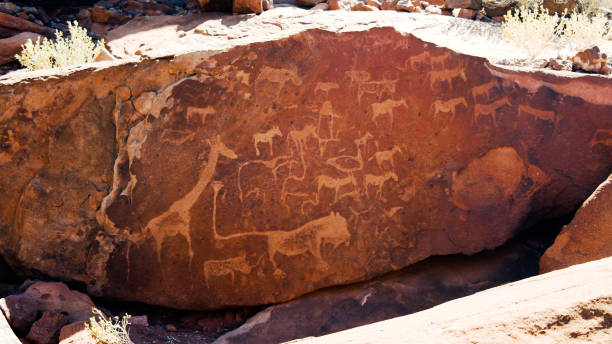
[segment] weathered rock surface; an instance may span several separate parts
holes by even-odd
[[[35,344],[54,344],[58,342],[60,330],[69,320],[62,313],[51,311],[49,312],[44,312],[41,318],[34,323],[26,337],[27,340]]]
[[[47,312],[55,312],[64,314],[69,322],[82,321],[86,321],[93,315],[92,310],[94,304],[91,299],[87,295],[74,290],[70,290],[65,284],[54,282],[36,282],[27,288],[24,294],[32,296],[35,300],[40,311]]]
[[[407,339],[416,343],[569,343],[608,343],[612,335],[612,257],[597,261],[575,266],[480,292],[470,296],[455,300],[421,312],[321,337],[301,340],[291,343],[308,344],[323,343],[327,344],[348,343],[405,343]]]
[[[249,343],[277,343],[310,336],[318,336],[400,316],[423,310],[453,299],[461,297],[505,283],[529,277],[537,273],[538,252],[522,244],[514,243],[491,252],[481,253],[471,257],[459,256],[435,257],[398,272],[393,273],[376,280],[351,286],[335,288],[313,293],[288,303],[272,306],[257,314],[239,328],[220,337],[214,344]]]
[[[0,39],[0,65],[10,62],[15,60],[15,55],[20,53],[22,49],[22,45],[26,43],[28,40],[35,41],[42,36],[37,34],[28,32],[23,32],[12,37]]]
[[[0,190],[4,197],[0,207],[0,248],[12,266],[40,271],[58,279],[84,281],[92,294],[182,308],[213,308],[281,302],[323,287],[366,280],[435,255],[476,252],[498,246],[512,236],[521,224],[536,217],[562,215],[574,209],[612,171],[612,81],[611,77],[512,69],[492,64],[482,57],[512,56],[513,48],[489,44],[499,32],[485,24],[449,18],[390,12],[337,13],[278,8],[257,16],[142,19],[125,26],[140,31],[153,27],[156,43],[173,36],[177,45],[158,47],[139,44],[142,56],[177,56],[134,63],[108,62],[105,68],[78,71],[50,80],[24,79],[34,75],[15,73],[1,78],[0,97]],[[135,36],[124,33],[110,47],[129,52]]]
[[[550,271],[564,268],[569,266],[612,256],[612,210],[612,175],[610,175],[583,204],[569,225],[565,227],[556,239],[553,245],[545,252],[540,262],[540,273],[545,273]]]
[[[27,334],[31,326],[37,318],[39,309],[36,299],[32,296],[27,294],[21,294],[17,295],[11,295],[4,298],[0,299],[0,311],[2,312],[12,328],[18,333],[23,336]]]

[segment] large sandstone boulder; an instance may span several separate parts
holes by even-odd
[[[573,265],[612,256],[612,175],[610,175],[583,204],[576,214],[571,223],[564,227],[552,246],[545,252],[540,262],[540,273],[545,273],[553,270],[560,269]]]
[[[533,277],[487,290],[460,299],[454,300],[421,312],[344,331],[317,338],[311,338],[290,342],[296,344],[319,344],[364,343],[379,344],[412,342],[417,343],[455,343],[459,344],[478,343],[608,343],[612,335],[612,257]]]
[[[500,35],[496,28],[446,17],[393,12],[367,13],[312,12],[295,9],[275,9],[256,17],[218,17],[144,18],[127,25],[156,39],[146,42],[177,42],[175,46],[156,47],[135,41],[141,56],[174,57],[131,63],[109,62],[98,69],[59,72],[64,74],[44,81],[27,73],[0,78],[1,137],[0,156],[0,249],[12,266],[27,271],[40,271],[58,279],[82,281],[94,295],[181,308],[207,309],[285,301],[322,287],[362,281],[436,255],[459,253],[471,254],[500,245],[514,235],[521,225],[539,217],[564,215],[576,208],[612,170],[612,102],[610,77],[504,68],[474,54],[501,60],[498,52],[511,57],[514,49],[462,34]],[[136,36],[124,32],[110,48],[130,52]]]

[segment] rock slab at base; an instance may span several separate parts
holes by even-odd
[[[545,273],[554,270],[565,268],[569,266],[612,256],[612,175],[610,175],[593,193],[582,205],[570,223],[565,226],[553,244],[542,257],[540,263],[540,273]]]
[[[607,343],[612,335],[612,257],[579,265],[490,289],[470,296],[448,302],[425,311],[320,337],[294,341],[293,344],[318,344],[367,343],[374,344],[405,343],[407,339],[416,343],[564,343],[578,342]]]
[[[573,211],[612,170],[612,96],[612,77],[508,69],[457,50],[475,49],[473,43],[445,49],[444,45],[458,43],[447,35],[491,29],[466,20],[396,12],[346,13],[295,11],[268,11],[260,16],[225,17],[189,24],[190,18],[175,18],[185,30],[194,30],[177,43],[193,41],[200,51],[167,58],[86,70],[47,80],[6,81],[0,88],[0,173],[0,249],[12,267],[38,271],[63,280],[82,281],[93,295],[187,309],[207,309],[283,302],[321,288],[367,280],[436,255],[477,252],[498,246],[513,236],[524,222]],[[141,30],[152,20],[148,18],[133,22]],[[250,28],[265,28],[266,32],[243,33]],[[158,26],[155,35],[162,35],[165,26]],[[371,29],[372,25],[394,26]]]
[[[350,286],[333,288],[313,293],[286,303],[269,307],[254,316],[240,327],[220,337],[214,344],[238,344],[245,343],[256,344],[277,343],[312,336],[318,336],[339,331],[420,311],[453,299],[461,297],[505,283],[529,277],[537,273],[538,252],[521,244],[513,243],[492,251],[480,253],[471,257],[459,256],[433,257],[405,269],[371,281]]]

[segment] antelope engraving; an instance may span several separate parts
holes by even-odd
[[[444,112],[445,113],[451,113],[454,115],[456,111],[456,107],[459,105],[462,105],[467,108],[468,106],[466,99],[463,97],[458,97],[445,101],[437,100],[431,105],[434,109],[434,115]]]
[[[555,112],[551,111],[541,110],[533,108],[527,105],[522,104],[518,106],[519,114],[524,113],[532,116],[538,119],[548,121],[553,123],[556,127],[558,123],[557,117]]]
[[[387,99],[380,103],[372,103],[372,112],[373,110],[372,120],[376,123],[377,118],[383,115],[389,115],[391,121],[391,125],[393,125],[394,117],[394,108],[402,106],[407,107],[405,99],[394,101],[396,100]]]
[[[230,275],[231,279],[231,284],[234,285],[236,271],[246,275],[250,274],[254,267],[258,265],[262,258],[262,257],[253,265],[249,265],[246,259],[246,252],[243,255],[222,260],[209,260],[204,262],[204,270],[205,284],[207,289],[210,289],[209,282],[211,276],[219,277],[220,276]]]
[[[282,133],[278,127],[274,127],[263,133],[257,133],[253,135],[253,139],[257,157],[260,156],[260,151],[258,147],[258,143],[267,143],[270,148],[271,155],[273,155],[273,141],[274,137],[278,136],[283,137]]]
[[[467,78],[465,74],[465,70],[461,67],[457,67],[452,69],[444,69],[431,71],[429,72],[430,80],[430,86],[433,90],[434,85],[438,82],[446,82],[450,86],[452,86],[452,80],[456,78],[460,78],[464,81],[467,81]]]
[[[400,147],[399,146],[395,146],[390,150],[382,151],[374,153],[374,154],[368,161],[375,159],[379,168],[382,168],[382,166],[385,161],[389,162],[392,168],[394,168],[394,159],[393,157],[395,153],[400,153],[402,152]]]
[[[397,182],[398,178],[397,174],[393,172],[387,172],[382,175],[378,175],[366,174],[365,177],[365,187],[366,193],[370,186],[376,186],[375,199],[382,195],[382,189],[385,183],[389,180],[393,180]]]
[[[474,122],[477,123],[480,116],[491,115],[494,124],[496,124],[496,113],[498,109],[504,106],[511,106],[511,105],[507,98],[503,98],[497,100],[492,103],[488,104],[475,104],[474,109]]]
[[[491,94],[490,94],[492,90],[497,89],[499,88],[498,83],[496,80],[494,80],[487,83],[473,87],[472,90],[472,95],[475,101],[479,101],[476,99],[480,96],[485,96],[486,94],[486,99],[490,99]]]
[[[321,175],[316,178],[317,186],[318,186],[317,190],[319,195],[323,187],[329,188],[336,191],[335,192],[334,202],[337,202],[340,189],[344,186],[349,185],[356,187],[358,186],[357,182],[354,176],[351,175],[347,177],[343,178],[333,178],[325,175]],[[343,197],[341,195],[340,199]]]

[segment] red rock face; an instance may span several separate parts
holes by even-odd
[[[241,46],[211,57],[188,56],[188,63],[160,61],[103,70],[86,78],[104,81],[115,97],[106,116],[115,122],[115,162],[104,167],[113,177],[97,189],[105,198],[93,198],[89,209],[97,209],[95,229],[86,229],[88,244],[74,259],[76,268],[50,258],[45,264],[29,262],[24,248],[19,255],[4,247],[14,264],[33,265],[50,274],[73,275],[88,283],[91,293],[179,308],[216,308],[284,301],[322,287],[367,279],[437,254],[473,253],[502,244],[530,217],[564,213],[576,206],[612,169],[612,104],[609,96],[611,78],[588,76],[564,77],[541,73],[513,72],[488,64],[484,59],[461,55],[385,28],[368,31],[339,34],[313,30],[286,39]],[[14,223],[8,210],[1,222],[12,239],[30,242],[31,250],[48,246],[25,238],[36,230],[25,225],[53,217],[17,210],[21,217]],[[17,206],[16,196],[11,196],[8,208],[30,209],[45,208],[35,193]],[[60,189],[84,191],[69,179]],[[18,168],[14,158],[10,156],[9,170]],[[80,213],[83,220],[93,220],[91,213]],[[83,102],[93,102],[92,90]],[[10,180],[0,174],[4,186]]]

